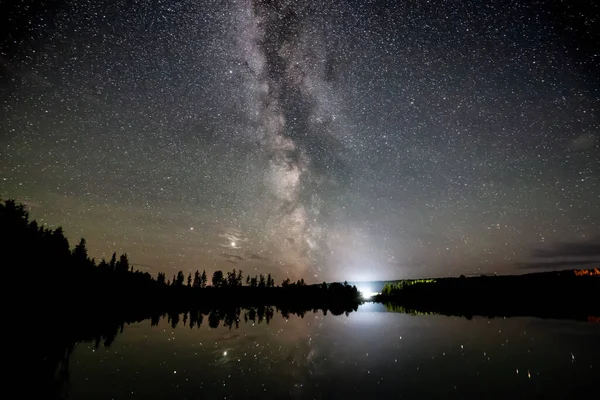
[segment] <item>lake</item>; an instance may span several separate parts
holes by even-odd
[[[62,393],[72,399],[168,398],[173,399],[302,398],[306,399],[401,397],[410,398],[589,398],[600,381],[600,323],[530,318],[465,318],[434,315],[411,315],[389,312],[380,304],[365,303],[356,312],[338,316],[308,311],[305,316],[241,312],[237,321],[204,316],[201,325],[182,314],[176,326],[170,318],[162,318],[154,327],[150,320],[125,326],[108,347],[90,342],[80,342],[70,356],[68,380],[63,385]]]

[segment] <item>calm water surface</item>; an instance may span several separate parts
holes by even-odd
[[[471,320],[442,316],[416,316],[386,312],[381,305],[365,304],[358,311],[345,316],[309,312],[303,318],[293,315],[286,319],[277,313],[268,324],[241,320],[239,326],[210,328],[206,316],[200,327],[192,327],[182,317],[175,328],[164,318],[154,327],[149,321],[127,326],[110,346],[95,348],[94,343],[80,343],[70,357],[69,398],[121,399],[126,398],[218,399],[229,398],[323,398],[427,397],[462,398],[592,398],[600,378],[600,324],[526,318],[489,319],[476,317]]]

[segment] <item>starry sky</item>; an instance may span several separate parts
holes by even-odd
[[[52,227],[62,225],[72,243],[85,236],[91,256],[108,258],[113,251],[127,252],[135,266],[150,273],[240,268],[246,273],[273,273],[278,283],[285,277],[310,281],[337,280],[351,281],[491,273],[517,273],[600,263],[600,73],[600,6],[592,4],[585,8],[556,1],[277,1],[226,0],[48,1],[23,0],[0,5],[0,196],[25,202],[33,218]]]

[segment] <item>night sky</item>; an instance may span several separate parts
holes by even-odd
[[[490,273],[520,273],[600,262],[600,64],[599,5],[575,8],[557,1],[247,1],[43,1],[3,2],[0,12],[0,196],[26,202],[32,217],[52,228],[62,224],[72,244],[85,236],[91,256],[108,258],[113,251],[127,252],[135,266],[150,273],[241,268],[247,273],[274,273],[277,284],[285,277],[310,281],[384,279]]]

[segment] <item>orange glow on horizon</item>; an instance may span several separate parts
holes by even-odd
[[[596,268],[592,270],[574,270],[575,275],[578,276],[600,276],[600,269]]]

